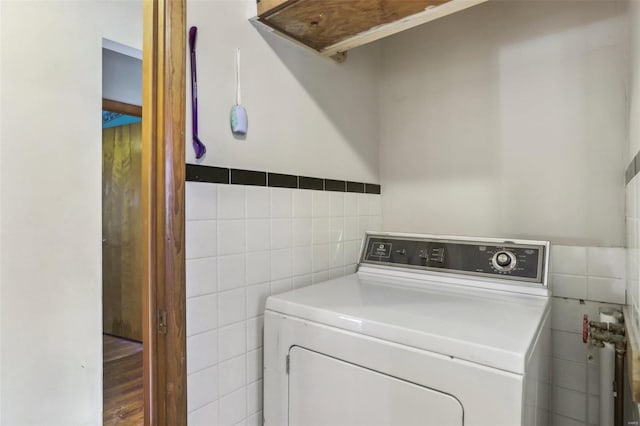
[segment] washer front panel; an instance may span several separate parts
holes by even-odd
[[[381,426],[395,425],[412,426],[463,426],[463,407],[455,397],[406,380],[401,379],[298,346],[293,346],[289,353],[289,426],[354,425]]]
[[[290,391],[300,391],[299,387],[290,388],[290,370],[297,374],[301,365],[295,366],[299,358],[289,356],[293,347],[300,347],[346,363],[357,365],[365,369],[419,385],[455,397],[463,408],[463,425],[468,426],[485,426],[508,425],[533,426],[540,423],[523,421],[523,376],[492,368],[448,356],[400,345],[272,312],[267,310],[265,314],[264,381],[264,426],[295,425],[290,420],[290,398],[301,398],[290,395]],[[345,399],[333,403],[348,403]],[[401,423],[389,422],[394,425]]]
[[[361,264],[380,265],[477,276],[530,282],[544,284],[545,243],[490,240],[473,240],[449,238],[437,238],[425,236],[409,236],[389,234],[368,234],[361,254]]]

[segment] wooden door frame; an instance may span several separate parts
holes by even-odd
[[[141,190],[143,266],[143,319],[145,426],[187,426],[186,374],[185,210],[184,203],[185,180],[186,24],[186,0],[144,0],[143,49],[143,98],[142,186]]]
[[[106,98],[102,98],[102,110],[117,113],[138,117],[142,117],[142,107],[137,105],[130,104]]]

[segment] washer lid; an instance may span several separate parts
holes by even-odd
[[[410,283],[398,278],[360,277],[357,273],[348,276],[271,297],[267,300],[266,309],[350,331],[520,374],[524,374],[527,359],[549,307],[548,298],[536,296],[452,286],[440,286],[437,282],[421,288],[409,287]]]

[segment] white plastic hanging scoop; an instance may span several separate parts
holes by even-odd
[[[248,130],[248,116],[245,109],[241,104],[240,74],[240,49],[238,48],[236,52],[236,104],[232,107],[230,116],[231,130],[234,135],[246,135]]]

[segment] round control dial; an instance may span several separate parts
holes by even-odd
[[[511,262],[511,258],[506,253],[502,252],[503,253],[499,253],[496,257],[496,260],[497,264],[503,267],[509,266]]]
[[[516,265],[517,261],[516,257],[513,253],[509,251],[504,250],[498,252],[494,255],[492,259],[492,263],[495,269],[502,272],[505,271],[510,271],[514,269]]]

